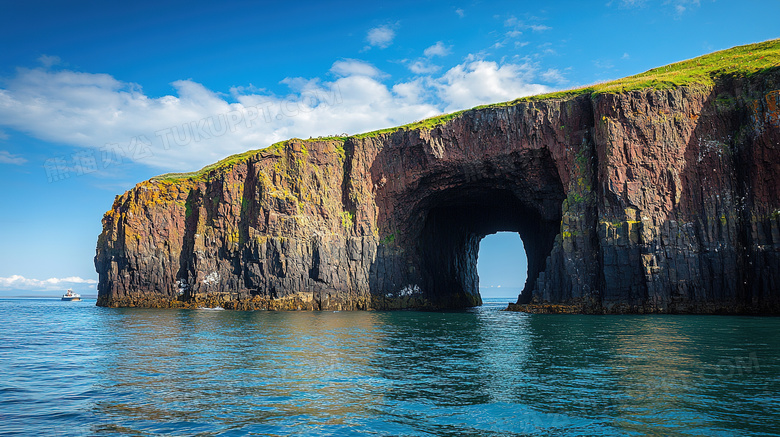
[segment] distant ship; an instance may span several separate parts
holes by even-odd
[[[62,296],[61,300],[64,301],[79,301],[81,300],[80,295],[75,293],[70,289],[68,289],[66,293]]]

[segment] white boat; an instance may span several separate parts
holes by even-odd
[[[76,293],[75,293],[70,289],[68,289],[66,293],[62,296],[61,300],[64,301],[80,301],[81,299],[80,295]]]

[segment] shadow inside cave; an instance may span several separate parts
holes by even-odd
[[[441,204],[430,209],[419,239],[418,249],[422,263],[422,275],[425,289],[430,300],[447,307],[463,307],[481,304],[477,266],[480,241],[487,235],[502,231],[518,233],[523,241],[528,262],[528,276],[521,296],[529,296],[540,273],[544,270],[546,258],[550,253],[559,230],[560,217],[547,219],[508,190],[459,190],[458,195],[452,198],[442,197]]]

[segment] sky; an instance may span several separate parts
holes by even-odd
[[[286,138],[367,132],[479,105],[615,79],[717,50],[779,37],[780,1],[639,0],[579,1],[479,1],[309,2],[173,1],[137,2],[0,0],[0,271],[0,295],[55,296],[67,288],[93,294],[97,278],[92,261],[103,215],[116,197],[139,182],[162,173],[195,170],[231,154],[264,147]],[[482,241],[479,268],[483,297],[502,295],[498,288],[523,287],[525,269],[487,267],[510,257],[524,258],[517,234],[501,234]]]

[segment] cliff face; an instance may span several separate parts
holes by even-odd
[[[527,251],[529,280],[514,309],[530,311],[780,313],[780,72],[776,69],[746,78],[722,78],[713,85],[552,98],[465,111],[440,122],[354,137],[288,141],[272,148],[236,157],[193,175],[162,177],[143,182],[117,199],[104,218],[95,261],[100,278],[98,305],[163,307],[216,305],[239,309],[361,309],[466,307],[480,303],[476,265],[479,240],[496,231],[519,231]]]

